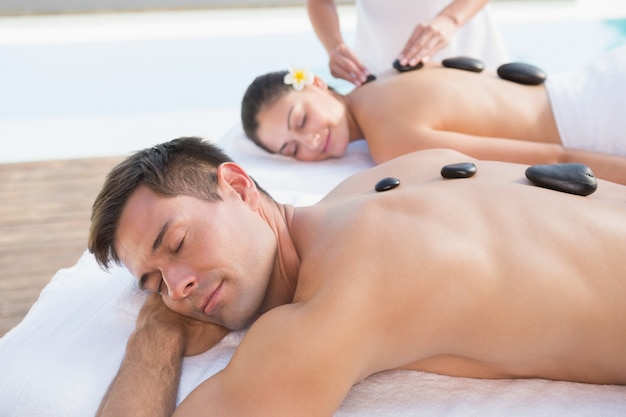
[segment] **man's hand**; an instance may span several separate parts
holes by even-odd
[[[353,51],[348,46],[343,43],[341,43],[330,52],[329,57],[330,60],[329,65],[331,73],[334,77],[343,79],[358,86],[362,85],[367,79],[369,72],[365,66],[360,61]]]
[[[146,332],[155,336],[158,341],[162,336],[176,338],[182,345],[184,356],[190,356],[199,354],[206,351],[215,345],[231,331],[221,326],[215,324],[203,322],[183,316],[169,309],[163,301],[161,296],[155,293],[150,295],[147,299],[138,316],[136,326],[136,333]]]
[[[124,361],[115,379],[110,386],[97,413],[97,417],[170,417],[175,408],[183,355],[195,355],[210,349],[229,332],[226,328],[214,324],[206,323],[185,317],[174,312],[167,307],[159,294],[152,294],[147,299],[138,316],[135,330],[130,336]]]

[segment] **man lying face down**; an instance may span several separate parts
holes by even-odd
[[[120,262],[151,292],[128,342],[125,358],[100,407],[99,416],[331,416],[354,384],[379,370],[405,369],[476,378],[537,378],[604,384],[626,384],[626,278],[626,187],[601,180],[596,193],[584,197],[533,186],[524,176],[526,166],[500,162],[477,161],[451,150],[430,150],[411,153],[350,177],[314,206],[296,207],[275,202],[245,171],[213,145],[196,138],[181,138],[135,153],[117,166],[109,175],[94,204],[89,248],[103,267]],[[198,386],[175,411],[177,388],[183,356],[197,354],[216,344],[228,331],[250,327],[228,366]],[[478,174],[466,179],[443,179],[439,172],[444,165],[474,161]],[[375,191],[376,183],[390,176],[400,181],[385,191]]]

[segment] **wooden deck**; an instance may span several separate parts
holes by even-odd
[[[37,298],[41,290],[50,280],[57,270],[74,265],[86,248],[86,243],[90,220],[91,206],[108,172],[120,161],[123,157],[106,157],[102,158],[5,164],[0,164],[0,337],[20,322]]]

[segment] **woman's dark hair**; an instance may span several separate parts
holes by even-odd
[[[273,103],[293,88],[289,85],[284,83],[284,77],[289,72],[285,71],[272,72],[256,77],[247,89],[242,99],[241,112],[242,123],[245,134],[249,138],[260,147],[271,153],[260,141],[258,137],[258,127],[259,129],[258,115],[262,108],[266,105]]]

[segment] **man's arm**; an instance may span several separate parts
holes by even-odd
[[[626,185],[626,157],[566,148],[559,144],[502,138],[484,137],[420,127],[414,127],[408,132],[405,126],[399,128],[397,132],[387,132],[384,138],[367,138],[371,153],[377,164],[410,152],[426,149],[446,148],[455,150],[481,160],[492,160],[530,165],[543,164],[566,163],[574,162],[586,164],[592,169],[596,177]]]
[[[212,347],[227,334],[228,330],[222,327],[185,318],[169,310],[162,301],[159,295],[153,294],[147,300],[138,317],[137,326],[129,339],[124,360],[116,377],[110,386],[98,410],[97,417],[152,417],[171,416],[175,408],[183,355],[198,354]]]
[[[171,416],[175,408],[183,353],[183,344],[180,335],[173,334],[169,336],[156,332],[137,330],[131,336],[128,343],[125,358],[116,377],[110,386],[97,413],[97,417],[167,417]]]
[[[380,343],[372,337],[366,322],[360,317],[368,314],[357,315],[359,322],[353,320],[340,308],[351,309],[344,304],[335,307],[323,302],[317,306],[292,304],[275,308],[261,316],[250,328],[227,367],[198,386],[181,404],[174,413],[174,417],[240,417],[244,416],[265,417],[330,417],[336,411],[354,383],[363,377],[363,366],[369,362],[370,351]],[[318,308],[322,303],[325,308]]]

